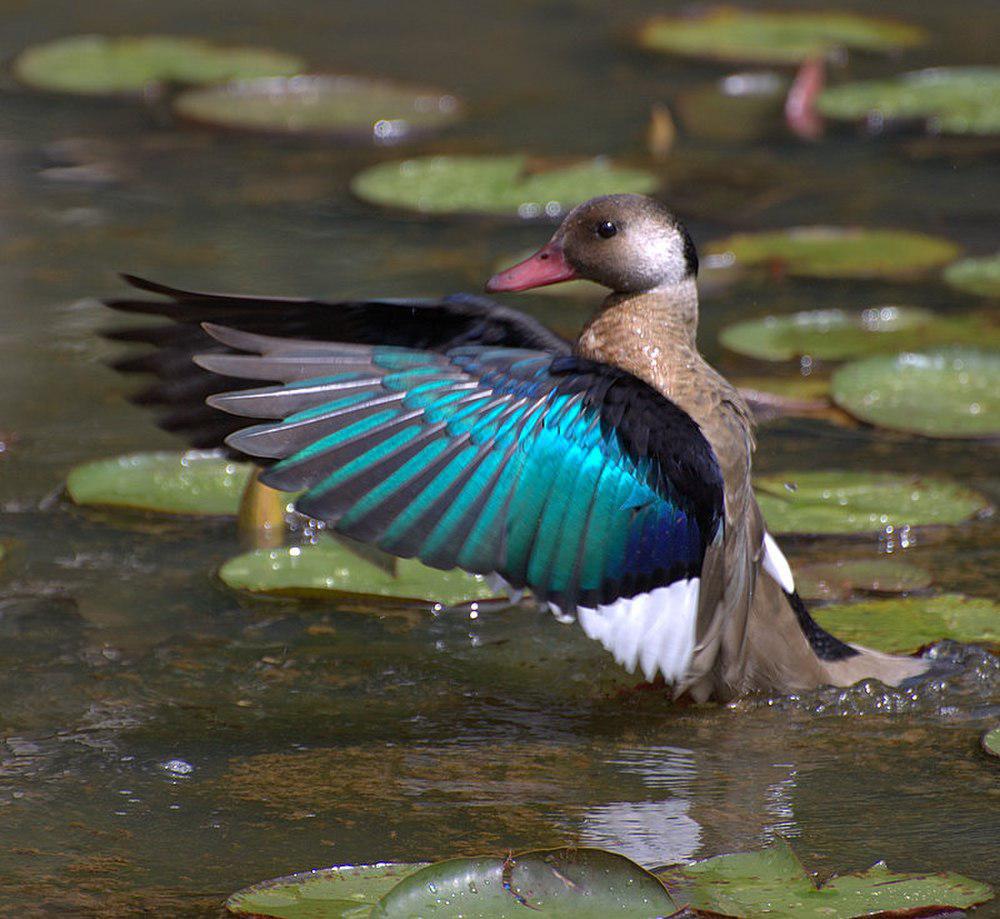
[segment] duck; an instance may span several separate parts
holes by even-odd
[[[118,369],[157,376],[135,399],[160,411],[160,423],[199,447],[221,447],[262,465],[262,484],[297,494],[296,510],[355,540],[435,567],[495,576],[512,592],[527,590],[561,622],[575,622],[626,670],[667,686],[675,698],[727,702],[750,693],[789,693],[874,679],[893,687],[921,677],[930,666],[924,659],[887,654],[840,640],[817,624],[796,590],[792,568],[767,528],[750,483],[756,424],[742,395],[698,352],[698,254],[690,234],[662,201],[641,195],[612,193],[575,206],[539,251],[488,280],[487,294],[509,294],[582,278],[608,288],[608,295],[573,342],[523,312],[481,295],[457,294],[440,299],[333,301],[195,292],[124,275],[144,295],[107,300],[116,310],[162,316],[168,324],[113,330],[109,337],[154,347],[118,363]]]

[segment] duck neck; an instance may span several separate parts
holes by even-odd
[[[637,293],[613,293],[604,302],[600,310],[586,326],[578,339],[576,351],[580,356],[621,367],[667,394],[674,390],[678,375],[694,369],[702,361],[696,346],[698,315],[698,294],[695,280],[691,278],[678,284]]]

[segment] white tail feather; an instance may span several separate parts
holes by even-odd
[[[794,579],[789,563],[770,534],[765,531],[763,539],[764,550],[763,563],[763,568],[782,588],[787,593],[791,593],[795,590]]]

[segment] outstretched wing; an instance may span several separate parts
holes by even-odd
[[[216,348],[215,342],[201,329],[201,322],[216,322],[245,331],[267,334],[285,334],[306,339],[388,344],[437,351],[464,344],[477,344],[533,348],[554,353],[569,353],[569,343],[528,315],[485,298],[461,293],[438,300],[384,300],[329,302],[319,300],[235,295],[188,291],[125,275],[125,280],[139,290],[168,298],[158,299],[131,296],[106,300],[107,305],[120,311],[161,316],[172,322],[112,329],[103,334],[109,339],[152,346],[154,350],[117,360],[113,365],[120,372],[152,374],[159,379],[133,396],[131,401],[157,410],[160,426],[184,436],[193,447],[218,447],[236,428],[231,419],[207,408],[204,401],[210,394],[253,384],[208,373],[193,363],[193,356]]]
[[[646,384],[620,369],[566,355],[558,356],[535,350],[466,345],[438,353],[396,347],[286,340],[206,326],[217,341],[250,354],[210,354],[197,358],[202,367],[225,376],[278,381],[285,384],[212,396],[208,403],[233,414],[274,420],[239,431],[227,440],[234,449],[273,462],[262,481],[280,490],[305,490],[297,508],[350,536],[437,567],[498,574],[516,587],[530,587],[537,597],[578,616],[587,633],[603,642],[631,670],[638,662],[650,679],[658,669],[670,681],[681,678],[693,648],[699,576],[707,545],[721,535],[723,495],[721,475],[712,449],[690,417]]]

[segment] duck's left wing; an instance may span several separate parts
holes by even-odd
[[[538,598],[579,617],[588,634],[602,641],[631,670],[639,663],[649,678],[659,669],[672,682],[681,678],[693,647],[698,580],[706,549],[722,528],[722,482],[715,456],[694,421],[638,378],[610,366],[533,350],[463,346],[440,353],[391,347],[285,340],[208,327],[218,341],[247,353],[211,354],[197,359],[204,368],[229,376],[273,380],[285,384],[212,396],[209,404],[237,415],[274,420],[232,434],[227,442],[238,451],[273,462],[261,481],[286,491],[305,490],[297,508],[350,536],[437,567],[498,574],[515,587],[529,587]]]

